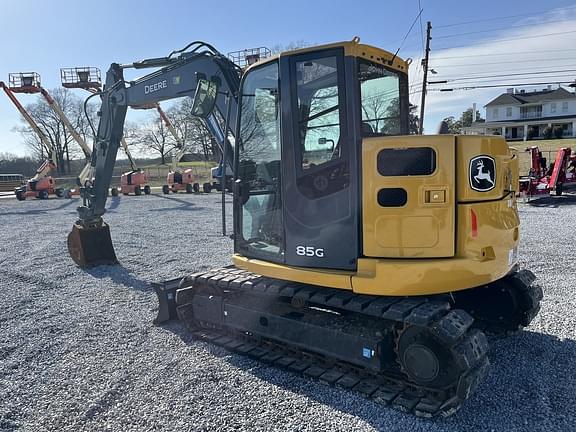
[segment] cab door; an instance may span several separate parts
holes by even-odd
[[[357,145],[350,127],[349,102],[352,98],[347,91],[345,69],[345,59],[343,49],[337,48],[281,57],[282,121],[282,173],[283,217],[285,233],[285,263],[293,266],[348,270],[355,270],[359,249],[359,226],[358,203]],[[350,74],[350,83],[355,77]]]
[[[455,253],[455,217],[456,213],[455,164],[455,137],[447,135],[440,136],[411,136],[364,138],[362,145],[362,185],[363,213],[362,220],[363,252],[366,257],[398,258],[421,258],[452,257]]]

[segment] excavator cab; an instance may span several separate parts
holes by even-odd
[[[369,128],[371,137],[406,134],[408,122],[407,76],[405,63],[398,58],[384,61],[378,53],[372,60],[356,57],[351,51],[358,47],[352,42],[317,50],[304,49],[263,62],[248,69],[243,77],[239,103],[240,107],[237,154],[237,184],[235,250],[242,256],[295,266],[345,270],[355,270],[361,241],[358,229],[360,214],[353,209],[360,208],[360,159],[363,134]],[[249,169],[251,176],[243,177]]]

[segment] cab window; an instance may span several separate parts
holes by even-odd
[[[337,65],[337,60],[335,56],[296,62],[298,117],[298,125],[301,153],[301,166],[304,171],[340,157],[341,148],[339,144],[340,138],[340,116]]]
[[[399,135],[402,133],[401,122],[400,89],[400,78],[399,74],[380,65],[364,60],[359,60],[359,77],[361,98],[362,122],[362,135],[366,137],[375,136]]]

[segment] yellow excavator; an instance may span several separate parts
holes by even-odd
[[[475,389],[489,366],[487,334],[505,335],[527,326],[539,311],[542,292],[530,270],[520,270],[516,259],[520,233],[515,194],[518,181],[518,161],[501,136],[409,136],[408,62],[390,53],[355,40],[286,52],[267,58],[251,58],[251,65],[244,70],[206,43],[196,42],[167,56],[128,64],[113,64],[107,74],[96,143],[95,175],[67,242],[72,259],[81,266],[117,263],[108,225],[102,219],[113,163],[120,143],[126,108],[182,96],[194,97],[193,114],[202,117],[222,148],[225,162],[232,164],[234,174],[234,265],[154,284],[160,303],[156,324],[177,317],[199,338],[300,374],[364,394],[368,398],[423,417],[454,414]],[[123,79],[124,68],[160,68],[151,74],[129,83]]]

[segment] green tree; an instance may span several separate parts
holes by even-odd
[[[448,128],[448,132],[451,134],[461,134],[462,132],[462,121],[460,120],[455,120],[454,116],[450,116],[448,117],[443,119],[443,120],[446,124]]]
[[[461,114],[460,118],[457,121],[454,116],[446,117],[443,121],[447,123],[449,132],[452,134],[461,134],[464,127],[470,127],[472,124],[472,117],[473,109],[469,108]],[[476,110],[476,122],[479,123],[485,122],[485,120],[481,118],[480,112]]]
[[[409,134],[419,134],[419,117],[417,113],[418,111],[418,106],[415,105],[411,103],[409,105]]]
[[[472,124],[472,116],[473,110],[471,107],[462,113],[461,118],[460,116],[461,127],[470,127]],[[485,122],[485,121],[481,116],[480,112],[476,110],[476,122],[479,123]]]

